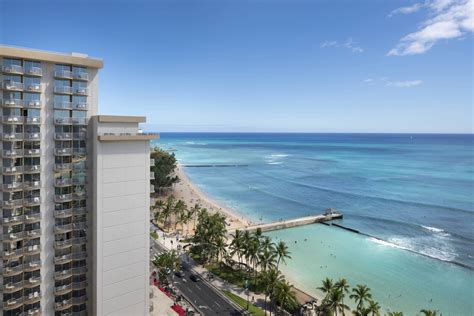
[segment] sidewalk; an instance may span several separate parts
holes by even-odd
[[[150,314],[150,315],[155,316],[176,316],[177,314],[173,309],[172,311],[171,307],[174,303],[174,301],[161,291],[155,286],[151,286],[153,294],[153,298],[149,299],[153,304],[153,310]]]

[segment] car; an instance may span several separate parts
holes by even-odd
[[[180,270],[176,271],[173,273],[178,277],[183,278],[184,276],[184,272]]]
[[[199,282],[200,281],[200,277],[199,276],[195,274],[191,274],[190,277],[191,280],[195,282]]]

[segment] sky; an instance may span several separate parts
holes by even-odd
[[[79,52],[104,59],[104,68],[100,71],[99,114],[132,115],[147,115],[147,130],[185,132],[354,132],[473,133],[473,30],[474,0],[379,0],[273,1],[269,0],[135,1],[107,0],[85,1],[0,0],[0,43],[10,45],[63,52]]]

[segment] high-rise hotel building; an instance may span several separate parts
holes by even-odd
[[[103,65],[102,61],[82,54],[63,54],[4,46],[0,46],[1,168],[0,253],[0,315],[144,315],[148,313],[149,295],[149,234],[150,176],[149,141],[155,136],[139,133],[138,124],[145,121],[143,117],[122,117],[97,115],[98,93],[98,71]]]

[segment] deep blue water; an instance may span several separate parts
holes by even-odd
[[[350,251],[337,244],[327,246],[338,247],[338,262],[331,265],[334,269],[321,273],[315,268],[309,268],[301,260],[309,250],[324,253],[323,246],[306,249],[294,246],[294,259],[287,269],[297,271],[296,275],[307,275],[302,282],[311,278],[312,284],[326,275],[338,276],[343,266],[360,264],[360,270],[351,270],[350,280],[364,282],[379,290],[412,291],[413,300],[394,302],[390,293],[380,301],[388,306],[392,304],[409,306],[408,312],[418,311],[418,301],[432,299],[439,296],[438,306],[447,306],[449,294],[462,298],[461,305],[450,310],[444,308],[445,314],[457,315],[472,311],[473,288],[474,244],[474,135],[368,134],[287,134],[163,133],[157,144],[166,149],[174,150],[180,162],[185,165],[202,164],[241,164],[246,166],[237,167],[185,168],[188,175],[206,193],[254,220],[268,221],[324,212],[325,208],[335,208],[345,215],[340,223],[386,241],[382,244],[350,235],[335,228],[329,230],[310,227],[288,232],[272,233],[278,238],[295,238],[301,234],[319,236],[314,245],[323,237],[341,240],[353,251],[361,247],[359,252],[373,254],[370,265],[354,257],[343,259]],[[444,287],[440,292],[417,297],[424,290],[420,285],[436,280],[432,287]],[[396,271],[398,278],[387,279],[385,274],[391,270]],[[321,263],[329,257],[312,259]],[[461,268],[450,263],[457,263],[470,268]],[[394,268],[393,258],[400,260]],[[425,256],[413,255],[407,249]],[[444,271],[446,279],[438,278]],[[409,290],[406,282],[413,282]],[[377,277],[378,283],[374,281],[373,272]],[[400,275],[399,269],[407,270]],[[449,280],[460,280],[456,284]]]

